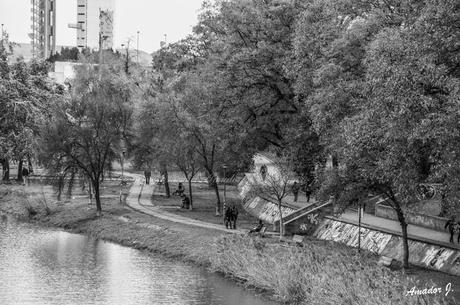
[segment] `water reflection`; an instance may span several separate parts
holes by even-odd
[[[139,251],[79,235],[39,228],[29,224],[19,223],[5,216],[0,216],[0,304],[124,304],[194,304],[220,304],[224,305],[239,304],[274,304],[258,298],[227,280],[198,268],[168,260],[160,256],[152,256]]]

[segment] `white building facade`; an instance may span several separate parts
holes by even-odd
[[[100,39],[102,39],[102,49],[108,49],[113,47],[113,25],[115,6],[115,0],[77,0],[77,24],[69,24],[69,27],[77,29],[77,48],[83,48],[98,49],[99,47]]]
[[[56,0],[31,0],[32,9],[31,10],[32,15],[31,19],[32,23],[31,28],[32,32],[28,34],[31,39],[32,51],[33,57],[46,59],[55,53],[56,45]]]

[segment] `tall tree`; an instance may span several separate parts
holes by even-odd
[[[9,180],[9,164],[10,160],[16,160],[19,164],[17,180],[22,181],[22,170],[23,160],[31,160],[35,154],[38,145],[37,140],[40,130],[39,126],[47,117],[49,107],[48,105],[62,96],[63,90],[61,86],[54,83],[48,78],[48,67],[45,62],[37,61],[26,63],[21,59],[14,63],[9,63],[9,55],[14,46],[11,45],[7,48],[6,44],[1,44],[0,49],[0,143],[0,156],[4,171],[3,180]]]
[[[247,130],[252,144],[263,150],[268,145],[274,145],[278,147],[285,147],[284,132],[293,117],[299,114],[299,102],[295,97],[292,80],[288,71],[292,48],[291,40],[296,15],[300,12],[301,8],[297,1],[259,0],[251,1],[217,1],[212,4],[206,3],[195,31],[206,43],[209,50],[208,54],[209,62],[222,84],[223,90],[231,93],[231,97],[226,100],[226,107],[233,108],[235,115],[235,121],[239,124],[239,128]]]
[[[458,170],[454,149],[446,151],[447,143],[458,143],[458,136],[452,132],[459,124],[453,124],[453,100],[458,98],[458,80],[456,64],[452,67],[454,45],[452,41],[457,35],[450,22],[447,11],[458,17],[459,6],[453,1],[440,2],[436,1],[405,1],[389,6],[382,2],[367,6],[367,13],[355,18],[337,33],[334,42],[323,49],[329,52],[338,44],[337,39],[350,42],[350,35],[365,33],[366,39],[360,39],[360,49],[365,51],[357,58],[359,70],[352,71],[352,78],[345,82],[328,77],[328,83],[338,87],[354,84],[353,94],[345,95],[348,107],[335,114],[336,109],[325,108],[336,131],[334,136],[329,139],[329,143],[337,153],[343,166],[328,172],[322,189],[336,195],[337,201],[346,205],[361,200],[371,192],[385,196],[389,205],[395,210],[400,224],[403,238],[404,266],[408,268],[409,252],[405,212],[416,200],[416,191],[419,184],[426,182],[441,182],[449,184],[445,179]],[[324,62],[319,68],[336,64],[335,58],[322,57]],[[330,86],[320,83],[314,92],[322,92]],[[336,13],[336,21],[344,16]],[[436,42],[436,47],[428,42],[432,39]],[[317,99],[318,106],[324,105],[321,100]],[[343,74],[343,60],[339,71]]]
[[[76,78],[72,87],[71,97],[66,102],[54,105],[52,119],[43,126],[41,159],[47,169],[55,173],[60,173],[79,170],[91,181],[95,195],[97,214],[101,215],[102,209],[100,197],[100,186],[105,172],[111,168],[111,163],[120,152],[121,141],[129,132],[132,122],[132,106],[133,87],[129,78],[117,67],[109,64],[101,65],[96,69],[93,65],[83,64],[77,71]]]

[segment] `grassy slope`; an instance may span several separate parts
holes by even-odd
[[[134,212],[118,204],[116,200],[104,200],[104,215],[100,218],[95,218],[94,206],[88,206],[86,200],[73,200],[63,204],[49,204],[47,212],[36,193],[25,194],[20,187],[0,186],[0,210],[15,213],[24,217],[30,212],[35,215],[32,219],[44,225],[64,228],[73,232],[87,234],[134,248],[156,252],[185,261],[208,267],[212,270],[233,277],[250,286],[263,289],[273,298],[295,304],[448,304],[448,299],[439,296],[413,297],[406,297],[404,292],[414,285],[422,289],[432,287],[427,283],[421,285],[400,272],[394,272],[376,265],[376,256],[370,255],[357,256],[354,250],[334,243],[311,240],[303,248],[278,243],[273,240],[235,236],[161,220]]]

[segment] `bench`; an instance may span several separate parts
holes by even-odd
[[[251,234],[257,236],[264,237],[266,233],[266,228],[267,230],[266,226],[263,226],[260,231],[256,232],[250,232],[248,229],[247,234]]]

